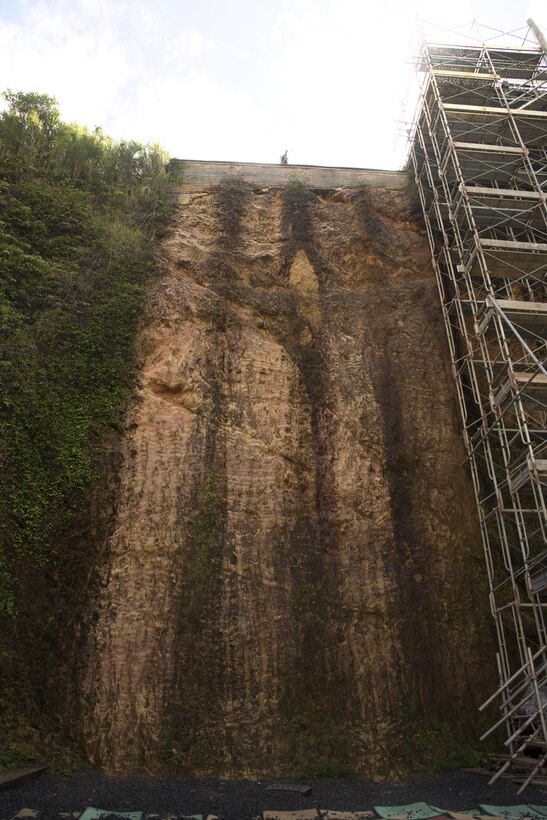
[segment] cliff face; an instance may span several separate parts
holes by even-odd
[[[234,180],[212,191],[184,195],[165,245],[165,271],[150,293],[140,341],[142,374],[125,441],[115,528],[108,544],[84,684],[87,706],[84,728],[91,757],[111,771],[157,770],[163,766],[200,772],[257,773],[340,766],[369,775],[386,774],[418,755],[420,731],[446,723],[458,737],[475,736],[476,708],[491,683],[482,673],[481,653],[491,654],[483,626],[482,558],[470,482],[462,464],[464,457],[441,316],[426,240],[414,222],[406,193],[384,189],[311,193],[296,182],[281,189],[250,190]]]

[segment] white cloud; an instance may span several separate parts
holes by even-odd
[[[59,99],[62,117],[92,126],[101,125],[116,136],[141,138],[144,132],[161,140],[162,134],[154,129],[158,111],[157,100],[161,98],[167,107],[165,88],[172,89],[178,78],[187,86],[185,78],[191,77],[194,63],[214,46],[212,39],[192,27],[169,32],[168,22],[146,5],[103,0],[52,0],[48,2],[29,3],[24,9],[21,23],[0,22],[0,74],[6,87],[16,90],[46,92]],[[122,122],[120,112],[127,118]]]
[[[30,7],[22,24],[0,25],[0,73],[6,86],[19,90],[46,92],[60,99],[63,117],[91,124],[100,123],[107,115],[110,99],[120,92],[131,75],[131,70],[123,49],[119,47],[108,16],[100,19],[93,29],[87,27],[75,4],[70,10],[63,1],[48,6],[42,2]]]

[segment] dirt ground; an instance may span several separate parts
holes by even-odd
[[[0,820],[9,820],[24,807],[39,811],[36,820],[60,820],[63,813],[81,812],[87,806],[116,811],[142,811],[158,820],[170,816],[175,818],[193,814],[215,815],[222,820],[250,820],[266,810],[327,809],[342,811],[357,810],[371,810],[376,805],[395,805],[421,801],[451,811],[475,809],[482,803],[497,805],[512,805],[524,803],[547,804],[547,792],[537,788],[530,788],[517,797],[517,785],[502,781],[489,787],[487,777],[462,771],[437,775],[417,776],[401,781],[375,782],[352,779],[311,779],[303,781],[313,789],[308,797],[297,794],[266,790],[278,780],[235,780],[131,777],[127,778],[109,778],[89,768],[70,777],[46,775],[31,783],[0,793]]]

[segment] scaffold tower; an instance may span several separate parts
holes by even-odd
[[[420,80],[420,98],[410,137],[410,166],[414,172],[430,244],[442,306],[481,531],[492,612],[497,634],[499,687],[481,708],[500,711],[484,737],[505,730],[508,750],[491,782],[516,764],[526,762],[527,772],[519,793],[539,774],[547,761],[547,370],[547,62],[544,39],[532,20],[526,29],[503,33],[475,25],[468,31],[423,32],[415,63]]]

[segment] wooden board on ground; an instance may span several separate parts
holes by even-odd
[[[304,796],[308,796],[311,794],[312,790],[309,785],[301,784],[284,784],[280,783],[278,784],[272,784],[266,787],[266,790],[270,791],[279,791],[292,792],[300,794]]]
[[[0,790],[12,788],[23,784],[37,778],[46,771],[48,767],[45,765],[41,765],[0,773]]]
[[[16,814],[10,820],[31,820],[38,817],[39,811],[34,809],[23,808]]]

